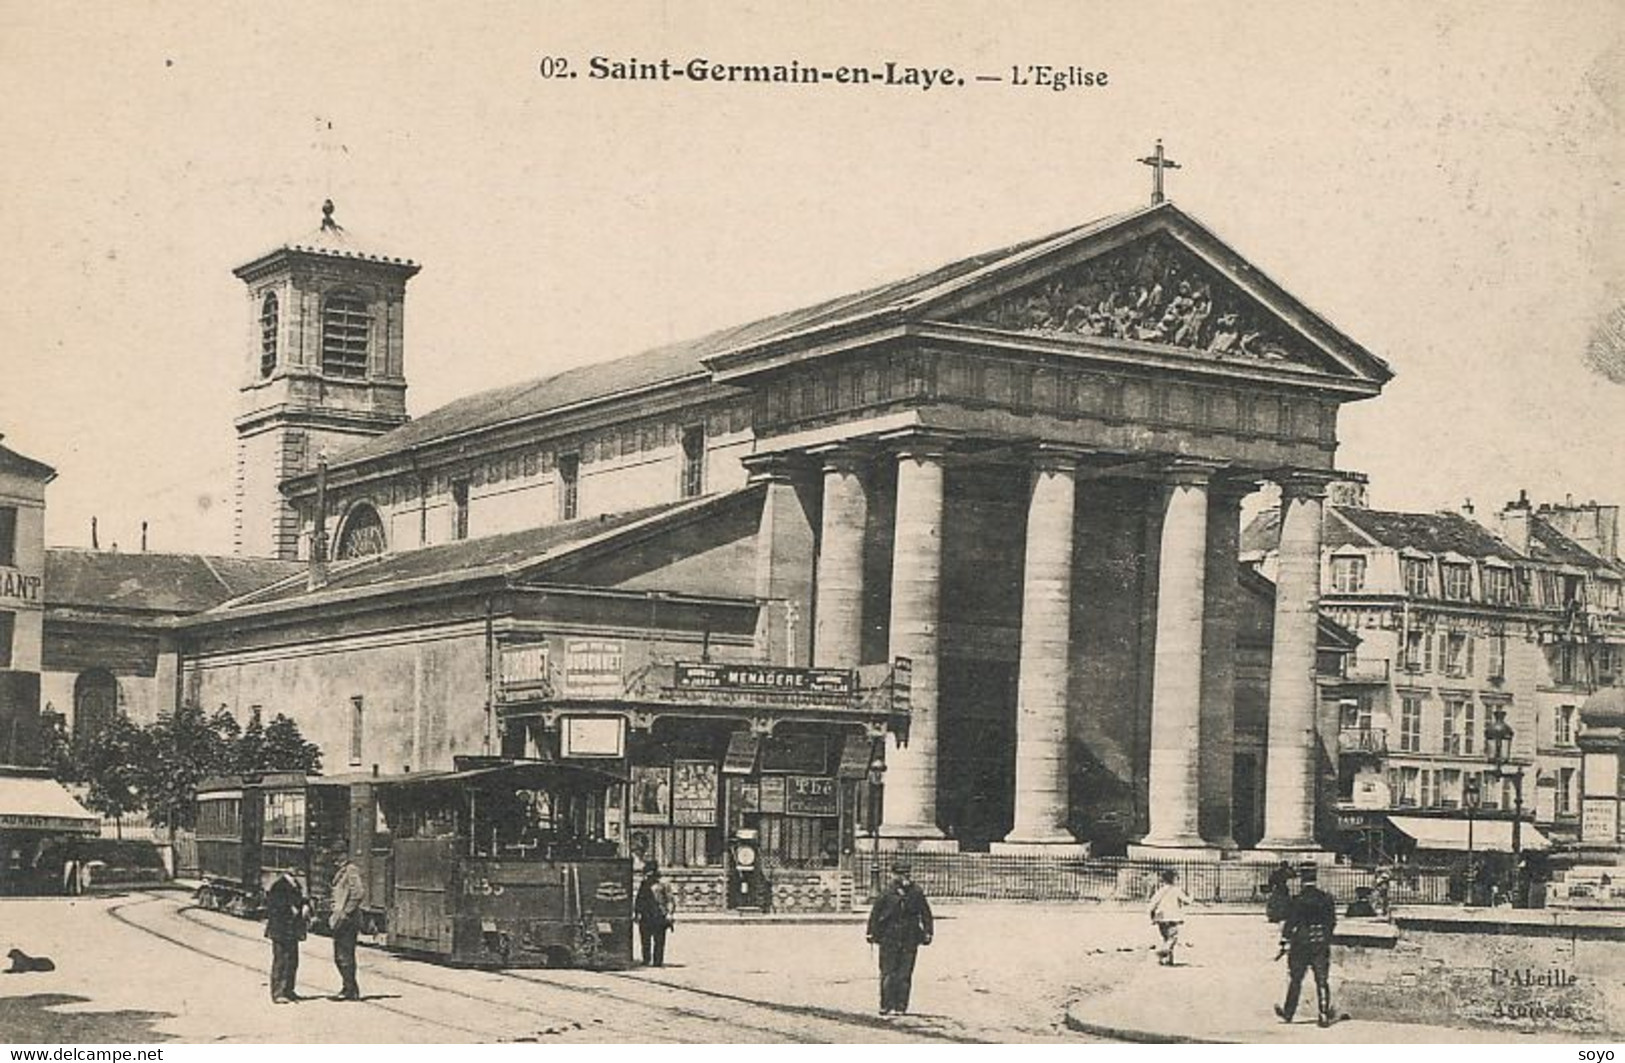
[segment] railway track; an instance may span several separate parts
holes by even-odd
[[[945,1043],[984,1043],[975,1038],[917,1026],[901,1027],[874,1018],[810,1005],[790,1005],[623,975],[565,971],[503,970],[466,971],[431,967],[445,977],[476,975],[498,983],[569,995],[613,1016],[610,1024],[599,1014],[587,1021],[522,1000],[496,999],[435,979],[415,978],[398,969],[412,961],[390,954],[391,964],[370,966],[365,975],[369,984],[397,985],[527,1016],[543,1027],[541,1034],[571,1033],[604,1034],[603,1041],[612,1039],[612,1031],[624,1040],[666,1039],[681,1043],[749,1040],[800,1043],[833,1043],[845,1041],[912,1040]],[[159,893],[143,893],[135,900],[109,908],[109,914],[123,925],[199,955],[258,973],[265,969],[264,961],[250,961],[154,926],[125,912],[172,900]],[[409,1009],[381,1000],[367,1000],[367,1005],[454,1033],[486,1040],[536,1040],[427,1014],[422,1007]],[[167,908],[166,916],[242,946],[262,941],[258,935],[223,922],[217,915],[185,905]],[[590,977],[605,979],[599,984],[579,984],[569,979]],[[784,1021],[775,1023],[758,1021],[763,1012]]]

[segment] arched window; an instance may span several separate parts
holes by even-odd
[[[275,293],[267,293],[262,302],[260,320],[261,338],[260,377],[269,377],[274,370],[277,363],[278,351],[279,305]]]
[[[322,369],[325,375],[356,379],[364,378],[367,372],[369,344],[372,320],[365,301],[354,292],[340,291],[329,294],[323,305]]]
[[[118,713],[118,687],[116,678],[108,671],[99,668],[82,673],[75,683],[74,700],[73,741],[76,746],[82,747],[110,725]]]
[[[371,504],[361,503],[352,508],[346,518],[339,537],[336,559],[356,558],[383,553],[387,547],[381,517]]]

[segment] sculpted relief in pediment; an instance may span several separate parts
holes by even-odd
[[[958,318],[959,323],[1051,336],[1106,337],[1181,348],[1219,359],[1237,359],[1320,368],[1322,363],[1253,301],[1170,237],[1157,236],[1087,261],[1064,272],[973,309]]]

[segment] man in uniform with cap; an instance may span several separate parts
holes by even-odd
[[[907,1013],[912,979],[918,946],[931,944],[934,931],[933,914],[921,888],[910,880],[910,867],[900,862],[893,865],[891,883],[876,900],[870,912],[867,927],[867,941],[879,946],[880,992],[880,1014],[885,1015]]]
[[[1282,1022],[1291,1022],[1296,1010],[1305,973],[1312,969],[1316,985],[1319,1025],[1326,1028],[1338,1019],[1332,1007],[1329,979],[1331,944],[1336,921],[1336,905],[1333,898],[1318,887],[1318,869],[1314,863],[1305,863],[1299,870],[1300,890],[1293,899],[1281,932],[1281,951],[1288,959],[1289,979],[1285,1003],[1274,1008]]]

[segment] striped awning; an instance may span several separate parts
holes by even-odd
[[[1388,816],[1389,823],[1416,841],[1418,849],[1468,851],[1469,823],[1465,818],[1450,817],[1444,818],[1401,816]],[[1474,819],[1472,823],[1472,850],[1512,852],[1512,822],[1500,819]],[[1549,848],[1549,841],[1533,824],[1525,823],[1521,827],[1519,840],[1521,849],[1538,851]]]
[[[0,776],[0,831],[21,830],[96,835],[100,834],[100,818],[87,810],[56,780],[43,777]]]

